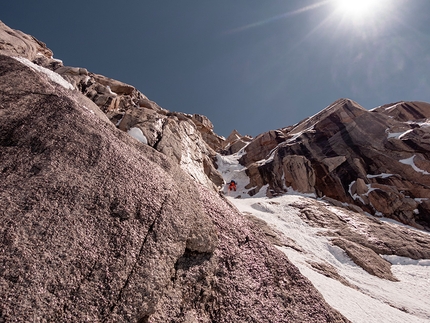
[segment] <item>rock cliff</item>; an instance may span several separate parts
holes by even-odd
[[[348,322],[345,318],[329,306],[313,286],[283,254],[269,243],[262,232],[256,228],[231,205],[214,191],[211,183],[223,180],[217,174],[210,159],[213,149],[201,139],[203,131],[216,148],[217,136],[211,133],[210,124],[200,117],[171,113],[162,109],[131,87],[107,78],[89,73],[85,69],[63,67],[39,41],[12,30],[2,24],[0,51],[0,71],[0,232],[0,322],[190,322]],[[189,156],[187,149],[196,149],[196,156]],[[134,128],[138,128],[133,137],[126,134]]]
[[[292,189],[304,193],[312,193],[319,197],[326,197],[339,202],[356,206],[373,215],[390,217],[418,228],[430,229],[430,152],[429,148],[430,128],[430,104],[421,102],[400,102],[388,105],[369,111],[349,99],[340,99],[317,114],[290,127],[265,133],[257,137],[247,146],[240,162],[247,167],[247,172],[250,177],[249,187],[251,195],[268,183],[269,187],[268,194],[277,195]]]

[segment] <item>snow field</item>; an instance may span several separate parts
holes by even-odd
[[[419,323],[430,322],[430,260],[414,260],[407,258],[395,256],[382,256],[392,263],[392,272],[399,282],[394,282],[378,278],[369,274],[351,260],[341,248],[332,245],[327,238],[319,234],[326,229],[311,227],[300,218],[298,210],[290,205],[295,202],[305,203],[309,198],[298,194],[288,194],[270,199],[265,197],[265,188],[261,189],[257,196],[250,197],[244,187],[249,183],[243,167],[238,162],[241,153],[229,156],[218,156],[219,171],[223,174],[226,183],[233,179],[238,183],[238,191],[229,193],[228,199],[242,212],[250,213],[266,222],[275,229],[296,242],[303,252],[285,247],[278,247],[290,260],[313,284],[320,292],[328,303],[354,323]],[[357,288],[349,287],[334,279],[324,276],[313,269],[308,262],[326,263],[335,268],[340,275]],[[366,230],[366,225],[353,217],[353,213],[333,207],[326,206],[330,211],[335,212],[340,218],[349,218],[349,223],[357,230],[362,232]],[[235,198],[240,194],[242,198]],[[390,225],[399,225],[392,222]]]

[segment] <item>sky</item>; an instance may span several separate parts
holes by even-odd
[[[244,135],[255,136],[263,132],[292,125],[318,112],[339,98],[351,98],[367,109],[402,100],[430,101],[430,0],[361,0],[361,4],[369,2],[369,8],[361,10],[344,8],[339,0],[184,0],[178,1],[168,0],[87,1],[15,0],[1,3],[0,20],[13,29],[18,29],[43,41],[66,66],[85,67],[90,71],[130,84],[167,110],[206,115],[212,122],[216,133],[226,137],[234,128]]]

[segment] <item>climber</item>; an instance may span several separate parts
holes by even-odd
[[[233,180],[231,180],[229,184],[228,182],[229,187],[228,185],[228,190],[230,191],[234,190],[232,191],[236,191],[236,182]]]

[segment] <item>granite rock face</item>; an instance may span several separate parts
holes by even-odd
[[[385,106],[369,111],[349,99],[340,99],[316,115],[303,121],[292,127],[265,133],[255,138],[245,149],[246,154],[239,161],[248,168],[250,179],[249,188],[253,187],[254,192],[269,183],[269,194],[280,194],[291,188],[302,193],[313,193],[320,197],[324,196],[345,203],[358,206],[363,210],[372,214],[391,217],[401,222],[420,228],[430,229],[430,152],[429,148],[430,128],[430,104],[421,102],[401,102]]]
[[[98,105],[77,90],[63,87],[52,79],[53,75],[28,66],[13,58],[0,55],[0,179],[0,321],[103,322],[236,322],[262,321],[285,322],[348,322],[339,313],[330,308],[313,286],[282,253],[267,243],[263,233],[253,228],[247,219],[212,190],[192,179],[169,154],[164,154],[121,131],[101,112]],[[178,116],[166,116],[163,133],[172,135],[183,120],[189,138],[196,129]],[[156,146],[169,149],[162,136]]]

